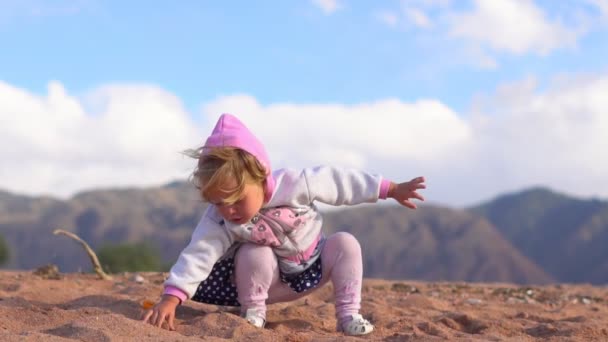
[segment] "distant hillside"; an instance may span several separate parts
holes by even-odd
[[[550,276],[526,258],[516,249],[484,218],[462,211],[424,205],[415,211],[396,206],[368,206],[330,213],[325,221],[327,230],[352,232],[361,241],[364,257],[365,277],[397,279],[411,278],[424,280],[469,281],[489,281],[539,284],[553,281]]]
[[[532,189],[530,199],[523,193],[508,195],[468,210],[423,206],[417,211],[386,205],[352,207],[326,214],[326,232],[342,230],[354,233],[363,245],[366,277],[397,279],[484,281],[499,281],[521,283],[544,283],[556,280],[564,282],[605,282],[608,271],[608,256],[600,246],[606,246],[606,206],[603,202],[574,200],[562,195]],[[186,244],[204,208],[192,186],[183,182],[176,182],[162,187],[101,190],[82,193],[66,201],[46,197],[38,198],[0,192],[0,232],[11,246],[12,256],[7,268],[30,269],[48,263],[55,263],[65,272],[90,269],[90,264],[80,246],[65,237],[51,235],[54,229],[61,228],[75,232],[96,248],[108,243],[145,241],[157,247],[166,263],[172,263]],[[562,270],[558,265],[568,266]],[[567,235],[573,239],[564,240]]]
[[[146,241],[157,247],[161,252],[164,261],[171,262],[187,243],[193,228],[203,211],[204,207],[191,187],[185,183],[173,183],[160,188],[140,189],[101,190],[82,193],[67,201],[31,198],[4,193],[0,194],[0,234],[4,235],[11,248],[12,256],[7,268],[29,269],[48,263],[56,263],[64,271],[90,270],[90,263],[80,246],[67,238],[52,235],[53,230],[60,228],[72,231],[84,239],[95,249],[107,243],[112,244],[126,242]]]
[[[500,196],[490,202],[471,208],[471,212],[484,216],[515,246],[524,254],[561,282],[575,282],[608,283],[608,202],[595,199],[585,200],[577,199],[542,188],[534,188],[521,192]]]

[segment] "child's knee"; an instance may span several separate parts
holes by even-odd
[[[349,251],[356,252],[360,253],[361,249],[360,245],[358,241],[352,234],[345,232],[339,232],[332,235],[328,238],[326,242],[326,246],[331,249],[338,249],[344,251]]]
[[[250,279],[253,273],[258,277],[254,280],[258,283],[270,281],[278,276],[276,276],[278,266],[278,262],[275,255],[270,247],[248,243],[241,246],[238,250],[235,257],[235,281],[238,285],[243,279]]]
[[[277,263],[278,262],[274,253],[270,247],[251,243],[245,243],[237,251],[235,258],[236,267],[243,266],[250,269],[259,269],[263,268],[274,269]]]

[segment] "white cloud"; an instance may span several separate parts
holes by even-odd
[[[468,59],[474,67],[487,70],[494,70],[498,68],[499,64],[497,60],[491,55],[478,46],[470,46],[468,50],[464,53],[467,57],[468,55]]]
[[[489,1],[475,0],[475,5],[473,10],[469,12],[452,13],[450,35],[466,39],[496,51],[502,51],[517,55],[532,52],[543,55],[559,48],[574,46],[580,32],[576,29],[571,29],[556,21],[549,20],[541,8],[537,7],[532,0],[497,0]]]
[[[87,10],[94,9],[97,5],[94,0],[62,0],[49,2],[41,0],[21,0],[19,1],[0,1],[0,7],[2,8],[0,12],[0,23],[6,22],[25,17],[59,17],[75,15]]]
[[[0,146],[0,157],[2,161],[0,188],[31,194],[48,193],[64,196],[83,189],[101,186],[134,185],[149,185],[180,178],[188,173],[187,165],[178,152],[196,142],[195,128],[191,126],[190,119],[174,96],[156,87],[150,86],[104,86],[87,97],[92,106],[93,115],[86,112],[82,100],[69,95],[59,82],[50,82],[47,96],[37,96],[0,81],[0,133],[4,142]]]
[[[440,9],[447,8],[451,6],[453,2],[452,0],[401,0],[401,5],[404,7],[412,7],[423,8],[428,10],[433,9]]]
[[[103,186],[156,185],[175,179],[185,179],[195,163],[180,155],[181,150],[201,144],[222,112],[231,112],[240,117],[265,143],[275,167],[301,167],[325,164],[360,168],[379,173],[397,181],[420,175],[427,175],[429,188],[424,192],[429,201],[455,205],[470,204],[501,193],[535,185],[545,185],[557,190],[578,195],[608,197],[608,159],[604,156],[608,147],[608,117],[604,114],[608,105],[608,75],[595,76],[563,76],[541,91],[533,78],[499,87],[494,94],[484,95],[474,102],[470,114],[457,113],[437,100],[429,99],[409,103],[391,99],[353,105],[279,103],[263,105],[249,95],[225,96],[205,104],[201,110],[202,120],[196,120],[183,109],[179,99],[160,88],[148,85],[107,85],[81,98],[69,95],[60,83],[52,82],[46,95],[38,96],[0,81],[0,160],[0,187],[19,193],[67,195],[79,190]]]
[[[407,21],[412,23],[415,26],[421,28],[428,28],[432,27],[432,23],[430,18],[420,9],[412,7],[406,7],[403,9]]]
[[[375,14],[376,18],[381,22],[385,24],[390,27],[396,27],[398,23],[399,19],[398,15],[395,13],[391,11],[377,11]]]
[[[467,142],[471,135],[467,126],[454,111],[435,100],[421,100],[411,104],[389,99],[372,103],[348,106],[342,105],[313,105],[275,104],[263,107],[252,97],[243,95],[224,97],[206,105],[203,111],[208,116],[216,116],[223,112],[239,113],[239,117],[264,140],[276,164],[284,166],[310,166],[311,164],[330,163],[354,167],[370,167],[373,157],[379,160],[390,160],[397,158],[418,161],[430,162],[436,157],[450,154],[454,147]],[[438,136],[428,140],[429,134]]]
[[[421,4],[426,7],[430,7],[443,8],[448,7],[452,4],[453,0],[416,0]],[[407,0],[405,1],[410,1],[411,3],[411,0]]]
[[[28,6],[30,14],[36,16],[62,16],[73,15],[81,12],[94,6],[93,0],[69,0],[55,1],[51,4],[44,1],[34,0],[21,1]]]
[[[469,7],[462,7],[464,2],[458,2],[439,0],[402,0],[399,4],[400,8],[375,12],[376,19],[392,28],[419,29],[420,41],[426,44],[438,43],[445,48],[459,50],[447,52],[452,55],[465,56],[458,64],[469,64],[484,69],[493,69],[497,68],[502,55],[510,55],[519,56],[531,54],[546,56],[560,49],[577,49],[580,38],[608,22],[608,0],[586,0],[582,2],[548,3],[543,8],[533,0],[468,0]]]
[[[471,126],[476,135],[475,153],[470,156],[475,160],[473,167],[484,178],[479,179],[480,186],[495,192],[536,184],[547,185],[568,193],[587,196],[592,195],[608,196],[608,158],[604,158],[608,145],[608,117],[605,113],[608,103],[608,74],[600,77],[568,77],[556,80],[550,88],[543,93],[538,92],[535,79],[529,79],[501,87],[494,95],[480,102],[472,117]]]
[[[601,13],[604,18],[608,17],[608,0],[587,0],[585,1],[595,6]]]
[[[403,23],[405,27],[411,28],[428,29],[433,27],[433,21],[429,13],[431,11],[437,9],[435,8],[443,9],[449,5],[450,1],[442,0],[425,0],[407,1],[403,0],[401,3],[400,10],[384,10],[376,11],[375,14],[376,19],[390,27],[395,28],[397,27],[399,23]]]
[[[540,93],[535,79],[525,79],[518,83],[502,85],[493,94],[475,102],[471,113],[460,115],[436,100],[422,100],[411,103],[389,100],[349,106],[277,104],[262,106],[254,98],[245,95],[224,97],[206,105],[203,112],[213,120],[223,111],[237,113],[267,145],[275,166],[303,167],[325,163],[362,168],[383,174],[397,181],[420,175],[427,175],[429,188],[425,193],[432,201],[453,204],[469,204],[506,192],[537,185],[548,186],[556,190],[583,196],[597,195],[608,198],[608,159],[603,156],[608,148],[608,117],[604,114],[608,105],[608,75],[595,78],[573,77],[554,80],[548,90]]]
[[[312,0],[313,5],[314,5],[319,8],[324,12],[324,14],[328,15],[332,14],[342,8],[342,6],[338,0]]]

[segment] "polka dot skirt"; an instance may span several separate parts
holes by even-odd
[[[234,272],[234,258],[228,258],[218,262],[214,265],[208,278],[200,283],[192,299],[194,301],[210,304],[228,306],[239,306],[238,297],[236,286],[232,281],[232,276]],[[319,257],[308,269],[303,272],[296,275],[288,276],[281,273],[280,278],[282,282],[288,284],[291,289],[298,293],[306,291],[317,287],[321,280],[322,275],[321,258]]]
[[[229,258],[217,262],[213,267],[208,278],[200,283],[195,293],[192,298],[193,301],[210,304],[230,306],[240,306],[237,300],[237,291],[236,287],[231,280],[234,269],[234,258]]]
[[[288,276],[281,273],[280,275],[281,281],[288,284],[291,289],[299,293],[309,290],[316,287],[320,282],[322,277],[322,273],[321,258],[319,257],[310,267],[303,272],[295,275]]]

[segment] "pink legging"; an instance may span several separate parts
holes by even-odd
[[[270,247],[248,243],[240,247],[236,255],[236,284],[242,313],[254,308],[261,316],[265,317],[266,311],[266,304],[291,301],[305,296],[321,286],[331,279],[334,288],[336,316],[340,324],[348,320],[350,316],[359,312],[361,299],[362,265],[361,249],[357,240],[350,233],[340,232],[328,237],[321,253],[322,267],[322,278],[320,284],[314,289],[299,293],[296,292],[280,280],[278,263],[277,258]]]

